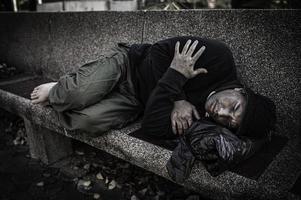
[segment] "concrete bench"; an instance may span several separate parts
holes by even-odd
[[[131,43],[152,42],[168,37],[180,35],[195,35],[219,39],[228,44],[233,51],[240,78],[253,89],[273,99],[277,106],[277,126],[276,135],[288,138],[288,142],[267,166],[262,174],[255,180],[231,171],[226,172],[219,176],[214,178],[209,175],[200,162],[196,164],[189,179],[181,184],[202,193],[206,197],[214,199],[300,199],[297,195],[292,194],[290,190],[297,178],[301,173],[300,124],[300,91],[301,13],[297,10],[202,10],[196,11],[159,12],[155,11],[147,12],[140,11],[132,12],[30,13],[0,13],[0,62],[4,62],[25,72],[23,76],[0,82],[0,107],[11,112],[18,114],[24,119],[29,140],[31,156],[39,159],[48,164],[72,153],[71,139],[79,140],[150,171],[169,179],[165,166],[172,151],[128,135],[139,129],[139,121],[121,130],[113,130],[98,138],[90,138],[78,131],[69,131],[60,126],[54,111],[50,108],[32,104],[29,99],[29,92],[36,84],[52,80],[57,80],[61,75],[74,70],[89,60],[96,59],[104,52],[109,50],[116,42],[127,42]]]

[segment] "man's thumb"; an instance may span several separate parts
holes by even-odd
[[[196,108],[194,107],[192,111],[193,111],[194,118],[195,117],[198,121],[200,118],[200,116]]]
[[[195,70],[193,74],[195,76],[202,73],[205,74],[209,72],[204,68],[199,68]]]

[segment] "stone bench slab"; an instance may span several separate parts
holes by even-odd
[[[145,141],[130,136],[128,135],[140,128],[140,122],[134,123],[120,130],[112,130],[99,137],[93,138],[87,136],[84,132],[78,131],[69,131],[60,126],[55,111],[50,107],[45,107],[38,105],[32,104],[30,100],[15,94],[0,89],[0,107],[8,111],[20,115],[28,123],[36,127],[45,128],[55,134],[78,140],[97,148],[145,169],[153,172],[170,180],[165,166],[172,152],[168,150]],[[293,154],[289,144],[287,145],[270,165],[268,169],[257,181],[244,177],[232,172],[227,171],[216,178],[211,177],[209,173],[204,168],[201,163],[197,163],[193,169],[190,178],[185,181],[182,185],[197,191],[208,197],[215,199],[220,199],[235,198],[239,199],[243,198],[247,199],[255,197],[265,199],[276,199],[284,196],[291,195],[284,191],[288,188],[283,186],[285,180],[293,177],[287,177],[288,174],[292,174],[284,163],[289,163],[293,165],[298,163],[297,154]],[[301,168],[296,168],[296,173],[300,172]],[[293,184],[293,181],[287,181],[286,184]],[[61,143],[65,144],[69,142],[64,141]],[[68,148],[64,151],[71,152]],[[69,145],[60,145],[64,147]]]

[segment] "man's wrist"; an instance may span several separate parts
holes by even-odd
[[[170,68],[176,71],[182,75],[186,78],[188,78],[184,70],[183,71],[183,67],[182,69],[175,67],[172,65],[171,64]]]
[[[168,68],[164,75],[163,76],[160,80],[159,82],[163,82],[173,84],[173,85],[176,84],[180,84],[181,87],[183,87],[187,81],[188,79],[182,74],[176,70],[172,68]]]

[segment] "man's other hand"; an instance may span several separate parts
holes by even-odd
[[[192,40],[188,40],[183,48],[181,54],[180,51],[180,42],[178,41],[175,46],[175,50],[174,57],[171,63],[170,67],[184,75],[185,77],[189,79],[193,78],[199,74],[202,73],[207,73],[207,70],[204,68],[199,68],[195,70],[194,71],[194,66],[196,62],[205,50],[205,46],[203,46],[193,55],[194,52],[197,46],[198,42],[197,40],[192,43],[194,44],[190,45]]]
[[[171,113],[171,119],[172,129],[174,134],[182,135],[186,129],[188,129],[191,125],[193,121],[194,117],[196,119],[200,119],[199,113],[198,112],[195,106],[185,100],[181,100],[179,101],[175,101],[174,103],[174,107]]]

